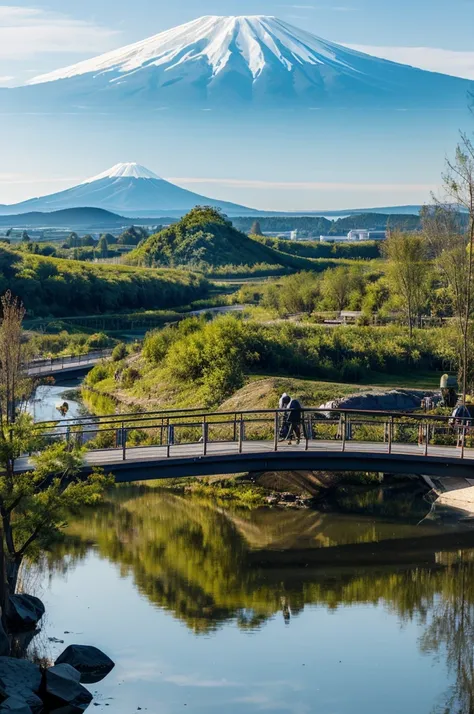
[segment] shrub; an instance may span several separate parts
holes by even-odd
[[[126,358],[127,354],[127,346],[123,342],[116,345],[112,352],[112,359],[114,362],[118,362]]]
[[[121,375],[121,382],[123,387],[128,388],[132,387],[136,381],[140,378],[140,374],[139,370],[131,367],[126,367],[123,371]]]
[[[104,333],[97,333],[90,336],[87,341],[87,344],[90,349],[103,349],[107,348],[109,344],[109,340],[108,336]]]

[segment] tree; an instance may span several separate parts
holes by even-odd
[[[69,248],[76,248],[80,247],[81,243],[81,241],[77,233],[73,232],[72,231],[67,240],[67,244]]]
[[[115,244],[117,243],[117,237],[110,233],[106,233],[101,236],[106,238],[108,245]]]
[[[419,321],[427,296],[430,272],[426,242],[422,236],[413,234],[393,232],[389,235],[383,247],[384,254],[388,261],[388,277],[394,291],[401,300],[408,324],[410,339],[413,334],[413,328]]]
[[[86,234],[80,239],[80,243],[81,247],[94,247],[96,244],[96,242],[92,235],[88,234]]]
[[[447,160],[447,168],[443,178],[446,200],[442,202],[435,200],[435,206],[424,209],[422,215],[425,233],[440,271],[444,276],[452,294],[453,311],[456,321],[461,344],[460,357],[460,374],[464,404],[466,400],[471,364],[472,319],[474,308],[474,144],[465,134],[461,134],[461,139],[456,151],[454,160]]]
[[[263,234],[261,228],[260,222],[257,220],[253,222],[253,223],[250,230],[250,235],[262,236]]]
[[[346,266],[341,266],[336,268],[325,270],[321,285],[321,291],[327,302],[330,308],[334,309],[340,312],[347,306],[350,294],[353,287],[353,283],[350,270]]]
[[[4,550],[6,562],[7,587],[10,592],[15,591],[21,565],[24,558],[36,549],[47,546],[51,539],[65,524],[68,512],[87,504],[93,504],[100,500],[104,490],[111,480],[100,473],[94,473],[86,479],[79,478],[79,471],[83,461],[83,450],[63,442],[49,443],[41,429],[35,426],[26,409],[34,384],[25,371],[25,363],[28,357],[28,343],[23,339],[22,322],[25,312],[23,305],[8,290],[1,299],[2,317],[0,329],[0,515],[3,527]],[[17,468],[18,459],[29,453],[36,454],[31,460],[31,469],[22,473]]]
[[[108,256],[108,246],[107,239],[103,236],[102,236],[99,241],[97,248],[97,252],[101,258],[107,258]]]
[[[27,231],[23,231],[21,237],[21,241],[27,243],[31,241],[31,239]]]

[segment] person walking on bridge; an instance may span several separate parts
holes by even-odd
[[[289,413],[284,413],[279,433],[279,441],[283,441],[288,436],[290,428],[289,419]],[[291,397],[285,392],[281,397],[279,401],[279,410],[288,410],[289,405],[291,402]]]
[[[287,407],[288,411],[288,418],[287,418],[289,426],[288,435],[288,444],[291,445],[293,436],[293,433],[296,438],[296,444],[299,445],[301,438],[301,432],[303,408],[299,400],[292,398]],[[303,434],[304,432],[304,425],[303,423]]]

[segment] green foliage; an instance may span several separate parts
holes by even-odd
[[[40,430],[34,426],[31,416],[20,413],[14,422],[0,424],[0,506],[5,544],[4,550],[7,560],[7,574],[10,586],[13,592],[22,560],[26,555],[31,556],[51,543],[54,536],[64,525],[69,514],[84,506],[98,504],[105,490],[114,480],[98,472],[85,479],[77,479],[78,473],[83,462],[83,449],[71,448],[64,442],[47,443]],[[23,474],[15,470],[15,461],[25,453],[34,453],[31,470]]]
[[[149,238],[136,250],[129,254],[128,261],[134,264],[150,266],[188,266],[203,270],[225,266],[245,266],[247,269],[258,264],[266,264],[274,267],[299,268],[310,267],[309,261],[284,254],[266,246],[233,228],[232,223],[217,210],[209,207],[196,207],[179,221]]]
[[[389,225],[392,229],[398,229],[406,231],[415,231],[420,229],[421,225],[420,217],[416,215],[393,215],[373,213],[365,214],[355,214],[334,220],[325,217],[311,216],[263,216],[258,218],[262,231],[276,233],[297,230],[300,236],[310,236],[319,238],[320,235],[342,235],[353,229],[385,230]],[[246,217],[232,219],[237,228],[247,233],[251,231],[251,227],[256,218]]]
[[[16,253],[1,246],[0,251],[0,293],[8,287],[21,298],[28,309],[29,315],[77,315],[152,308],[166,308],[189,303],[207,295],[208,283],[200,276],[179,270],[149,270],[118,265],[91,265],[75,261],[42,257],[25,253]]]
[[[315,259],[333,258],[350,259],[375,259],[380,257],[380,243],[373,241],[363,242],[355,241],[352,243],[334,243],[314,241],[292,241],[281,238],[275,238],[267,236],[262,237],[254,236],[260,243],[281,252],[301,257]]]
[[[104,235],[100,238],[97,248],[97,254],[102,258],[107,258],[109,253],[107,240]]]
[[[121,382],[124,388],[131,388],[140,377],[140,372],[135,368],[131,367],[127,367],[122,371],[121,378]]]
[[[102,333],[91,335],[84,333],[72,333],[62,329],[58,334],[35,334],[30,338],[30,342],[33,354],[44,357],[59,357],[69,355],[82,355],[96,349],[104,349],[113,345],[114,341],[106,335]]]
[[[112,359],[114,362],[118,362],[126,358],[127,354],[127,346],[122,342],[118,344],[117,344],[113,350],[112,353]]]
[[[148,239],[149,235],[145,228],[132,226],[121,233],[115,242],[119,245],[129,245],[138,246],[142,240]]]
[[[87,338],[87,345],[90,350],[99,349],[103,349],[107,348],[110,344],[110,338],[104,333],[96,333]]]
[[[442,370],[447,362],[456,358],[444,329],[415,330],[411,341],[407,329],[396,327],[356,327],[346,326],[329,329],[322,326],[304,323],[263,324],[228,315],[207,323],[203,320],[194,319],[175,328],[149,334],[146,339],[143,354],[148,364],[136,386],[144,382],[153,393],[154,370],[158,367],[163,370],[168,383],[191,386],[209,406],[217,405],[243,385],[246,374],[257,371],[264,374],[284,374],[351,382],[368,379],[372,373],[404,374],[409,370]],[[161,371],[158,379],[164,379]]]

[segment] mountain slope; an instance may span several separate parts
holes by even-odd
[[[122,163],[72,188],[46,196],[32,199],[11,206],[0,206],[0,215],[25,213],[38,211],[47,212],[86,206],[129,215],[150,217],[169,214],[184,214],[196,205],[204,204],[216,207],[231,215],[248,215],[256,212],[242,206],[205,197],[181,188],[160,178],[152,172],[136,163]]]
[[[314,267],[311,261],[291,256],[261,244],[235,229],[227,219],[215,209],[198,207],[191,211],[178,222],[152,236],[127,256],[127,262],[138,265],[150,266],[182,266],[206,270],[223,266],[254,266],[258,264],[272,265],[273,267],[307,269]]]
[[[300,103],[310,107],[319,107],[332,104],[348,106],[372,104],[405,106],[409,105],[449,107],[465,103],[468,90],[473,83],[467,80],[417,69],[374,57],[320,38],[274,17],[258,16],[227,17],[206,16],[128,46],[33,79],[28,84],[29,95],[52,99],[55,95],[84,107],[99,104],[129,103],[134,106],[148,103],[163,109],[186,103],[225,108],[229,103],[283,106],[282,102]]]

